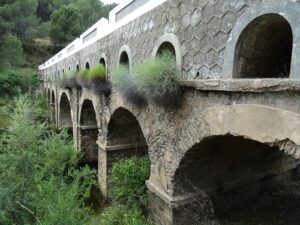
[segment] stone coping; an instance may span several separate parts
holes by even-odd
[[[283,92],[285,91],[300,92],[300,79],[279,79],[271,78],[269,79],[207,79],[191,80],[187,80],[181,81],[182,86],[186,88],[193,88],[198,90],[207,91],[233,92],[252,92],[256,93],[271,92]]]
[[[222,79],[190,80],[182,81],[181,83],[184,87],[189,88],[194,88],[198,90],[207,91],[233,92],[253,92],[257,93],[270,92],[284,92],[289,91],[296,92],[300,92],[300,80],[296,79],[276,79],[272,78],[270,79]]]

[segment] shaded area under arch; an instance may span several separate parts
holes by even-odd
[[[109,170],[111,168],[113,163],[122,159],[127,159],[134,156],[144,156],[148,154],[148,147],[146,141],[139,123],[135,117],[131,112],[124,108],[118,108],[112,115],[108,125],[108,130],[106,151],[107,151],[109,155],[108,168]]]
[[[82,163],[86,163],[95,166],[93,167],[97,167],[98,157],[98,147],[97,143],[98,137],[98,129],[95,110],[93,104],[91,100],[85,100],[82,105],[80,116],[79,137],[79,143],[80,149],[83,155],[82,162]]]
[[[227,135],[207,137],[190,149],[183,158],[173,180],[175,196],[186,196],[198,193],[203,193],[199,194],[174,210],[175,220],[179,221],[174,224],[183,224],[188,221],[194,224],[200,224],[201,219],[212,219],[213,215],[218,216],[242,204],[246,201],[257,198],[260,194],[274,186],[277,186],[280,181],[279,177],[285,177],[289,175],[289,171],[293,171],[297,166],[296,160],[292,157],[287,156],[276,147],[271,147],[265,144],[238,136]],[[199,215],[207,212],[207,215]]]
[[[59,126],[61,130],[63,128],[72,129],[72,124],[71,107],[70,102],[66,94],[64,92],[61,96],[59,108],[60,111],[59,116]]]

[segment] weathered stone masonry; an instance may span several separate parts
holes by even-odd
[[[227,200],[232,198],[232,190],[238,196],[230,202],[234,204],[258,193],[263,184],[262,180],[269,179],[289,171],[297,167],[300,156],[300,79],[300,15],[300,5],[299,1],[285,0],[264,1],[260,0],[191,0],[169,0],[78,52],[53,65],[40,70],[42,88],[48,99],[51,119],[59,128],[72,127],[75,144],[84,152],[87,161],[98,162],[98,176],[101,189],[105,194],[107,187],[106,180],[113,162],[137,153],[144,154],[147,149],[151,162],[151,174],[147,184],[149,191],[149,205],[151,213],[157,224],[204,224],[208,221],[213,224],[212,216],[229,205]],[[98,96],[86,89],[69,91],[61,89],[48,79],[69,68],[73,69],[86,67],[87,62],[91,67],[104,59],[109,78],[113,67],[118,65],[123,51],[127,53],[130,66],[155,55],[161,45],[166,42],[171,43],[175,50],[177,64],[181,67],[185,79],[182,83],[185,97],[182,108],[171,110],[156,106],[150,102],[144,107],[138,107],[125,101],[114,88],[110,97]]]

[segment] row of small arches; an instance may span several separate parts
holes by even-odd
[[[242,31],[235,45],[232,75],[233,78],[288,78],[290,73],[293,47],[293,34],[292,29],[288,21],[283,16],[274,13],[270,13],[258,17],[250,22]],[[176,58],[177,65],[181,67],[181,61],[182,59],[180,43],[177,37],[172,34],[167,34],[162,37],[158,47],[154,50],[155,54],[160,53],[165,49],[166,49],[172,52]],[[129,47],[125,46],[120,50],[118,63],[127,65],[131,68],[131,56]],[[106,61],[103,56],[98,62],[106,66]],[[90,69],[90,63],[86,61],[85,69]],[[77,63],[76,68],[76,72],[81,69]],[[65,70],[63,68],[62,73],[64,74]]]

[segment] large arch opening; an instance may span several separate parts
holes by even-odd
[[[191,224],[200,224],[201,220],[213,220],[217,217],[221,225],[228,224],[277,224],[270,221],[264,221],[263,217],[285,220],[285,224],[297,224],[290,221],[291,216],[299,222],[299,218],[298,212],[286,214],[287,210],[282,213],[277,213],[292,201],[284,192],[274,198],[273,194],[280,188],[283,183],[288,184],[296,173],[297,164],[294,158],[286,156],[276,147],[271,147],[265,144],[238,136],[226,135],[224,136],[214,136],[206,138],[191,148],[182,160],[177,170],[173,181],[175,198],[186,198],[180,206],[175,209],[174,216],[175,224],[184,224],[188,222]],[[279,198],[284,204],[275,209],[273,205],[278,201]],[[300,204],[300,195],[292,198]],[[244,211],[240,210],[244,207]]]
[[[98,164],[98,147],[97,143],[98,137],[98,128],[97,124],[96,115],[93,104],[91,100],[85,100],[83,103],[81,111],[80,122],[80,149],[83,155],[82,162],[82,163],[87,164],[95,168],[97,168]]]
[[[107,146],[107,150],[119,149],[122,150],[122,156],[128,158],[134,156],[143,156],[148,154],[148,149],[146,141],[138,121],[135,117],[131,112],[124,108],[118,108],[111,117],[108,125]]]
[[[54,90],[52,90],[51,95],[50,111],[50,121],[54,123],[56,122],[56,117],[55,112],[56,106],[55,102],[56,103]]]
[[[124,108],[118,108],[112,115],[108,125],[108,129],[106,149],[107,159],[107,169],[108,175],[111,171],[112,167],[114,163],[120,160],[128,159],[134,156],[139,157],[148,156],[148,147],[143,133],[139,123],[136,118],[131,112]]]
[[[73,129],[71,111],[71,107],[70,102],[65,92],[61,96],[60,104],[59,107],[60,111],[59,118],[59,125],[60,129],[66,128],[67,129],[70,136],[73,136]]]
[[[291,26],[286,19],[278,14],[266,14],[255,19],[244,29],[239,38],[235,50],[233,69],[233,78],[288,78],[290,73],[293,42],[293,35]]]

